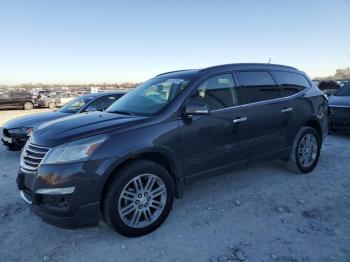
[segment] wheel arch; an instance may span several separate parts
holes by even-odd
[[[308,119],[303,123],[302,127],[303,126],[305,126],[313,128],[317,131],[322,141],[323,136],[322,127],[318,118],[316,117],[312,117]]]
[[[152,161],[158,164],[168,171],[172,178],[174,182],[175,190],[175,197],[180,198],[183,196],[184,181],[181,174],[181,170],[178,163],[176,162],[175,157],[165,150],[157,148],[148,148],[146,149],[142,149],[135,151],[120,158],[114,164],[104,182],[102,191],[101,192],[100,199],[103,199],[107,189],[109,183],[113,178],[117,171],[119,169],[131,162],[140,159]]]

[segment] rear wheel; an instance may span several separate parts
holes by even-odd
[[[128,164],[118,172],[108,186],[107,191],[104,197],[102,208],[102,212],[107,223],[111,225],[115,230],[124,235],[134,237],[143,235],[149,233],[162,224],[170,212],[174,196],[174,185],[171,177],[167,171],[161,166],[153,162],[144,160],[136,160]]]
[[[302,127],[297,134],[294,140],[292,150],[291,150],[288,162],[288,168],[292,171],[296,173],[308,173],[312,171],[318,163],[320,155],[321,144],[321,140],[320,136],[317,131],[313,128],[309,127]]]
[[[29,102],[25,102],[23,106],[23,107],[25,110],[29,110],[33,109],[34,106],[33,103]]]
[[[54,102],[49,102],[48,107],[51,109],[55,109],[56,107],[56,103]]]

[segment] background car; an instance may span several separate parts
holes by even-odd
[[[48,107],[52,109],[57,108],[55,107],[60,107],[77,97],[79,96],[79,94],[74,92],[58,92],[56,93],[52,93],[46,97],[41,98],[38,103],[40,107]]]
[[[319,89],[323,91],[327,96],[330,96],[334,94],[340,88],[341,84],[333,80],[325,80],[318,83],[318,85]]]
[[[107,108],[123,95],[126,93],[124,92],[111,92],[107,93],[97,93],[81,96],[76,98],[65,105],[58,110],[51,112],[39,113],[14,119],[4,124],[3,135],[2,142],[11,150],[18,150],[22,148],[29,136],[31,131],[34,127],[46,122],[74,114],[91,111],[102,111]]]
[[[335,131],[337,130],[350,132],[350,81],[342,87],[333,95],[329,98],[328,115],[329,131]]]
[[[18,108],[28,110],[33,109],[35,102],[33,97],[30,93],[24,92],[6,92],[1,94],[0,95],[0,109],[7,109]]]

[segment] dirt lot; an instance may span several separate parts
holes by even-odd
[[[60,229],[46,224],[32,214],[28,208],[19,197],[15,182],[19,161],[19,152],[8,152],[4,147],[0,147],[0,261],[317,261],[350,261],[350,136],[340,135],[332,135],[326,139],[317,168],[310,175],[296,175],[287,171],[281,162],[268,163],[197,182],[188,186],[183,199],[175,201],[174,208],[169,217],[159,229],[149,235],[133,239],[124,237],[114,232],[102,222],[98,227],[69,230]],[[0,121],[8,114],[0,111]]]

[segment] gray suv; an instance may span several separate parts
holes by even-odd
[[[313,83],[305,73],[288,66],[265,64],[229,64],[197,70],[187,70],[163,73],[142,84],[122,97],[103,112],[92,112],[70,116],[46,123],[34,129],[21,155],[20,171],[17,180],[21,196],[31,207],[34,213],[49,223],[62,226],[95,225],[101,216],[117,231],[128,236],[139,236],[150,232],[160,226],[170,212],[174,197],[182,197],[185,184],[198,176],[219,174],[237,168],[241,168],[259,162],[277,158],[285,160],[289,169],[297,173],[307,173],[312,171],[318,163],[322,142],[327,133],[327,98]]]

